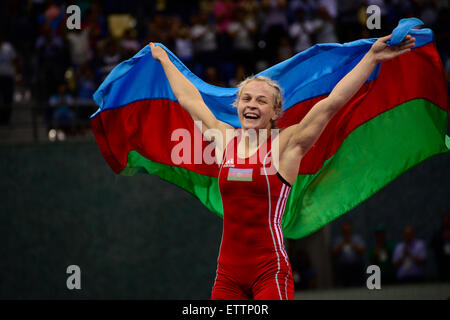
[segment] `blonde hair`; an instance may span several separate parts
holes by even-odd
[[[281,117],[283,102],[283,95],[282,90],[279,84],[275,81],[267,77],[263,76],[249,76],[241,82],[239,84],[237,87],[238,90],[236,98],[232,105],[237,108],[238,102],[240,98],[243,88],[249,83],[253,81],[259,81],[264,82],[272,88],[274,89],[274,109]],[[272,128],[276,128],[276,120],[271,120]]]

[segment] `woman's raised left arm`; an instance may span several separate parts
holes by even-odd
[[[351,98],[361,87],[370,76],[377,63],[394,58],[411,50],[415,42],[415,38],[409,35],[397,46],[389,46],[385,43],[393,36],[391,34],[380,38],[373,44],[371,48],[357,65],[342,79],[338,82],[328,97],[338,109],[339,108],[346,104]]]
[[[398,45],[394,46],[388,46],[385,42],[393,36],[391,34],[380,38],[373,44],[371,48],[356,66],[343,78],[339,81],[329,95],[325,98],[316,103],[316,104],[299,123],[290,127],[285,130],[289,136],[287,146],[297,149],[303,156],[315,142],[331,119],[352,97],[361,87],[369,77],[373,71],[377,63],[394,58],[411,50],[415,43],[415,38],[409,35]]]

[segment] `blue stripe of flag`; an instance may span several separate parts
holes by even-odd
[[[230,168],[229,171],[233,173],[252,173],[253,169],[246,169],[234,168]]]

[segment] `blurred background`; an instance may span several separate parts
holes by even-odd
[[[448,0],[263,0],[109,1],[5,0],[0,3],[0,163],[3,174],[0,180],[0,299],[208,299],[213,285],[223,222],[189,194],[153,176],[141,175],[130,177],[115,176],[101,156],[90,129],[89,117],[97,108],[91,97],[101,82],[118,63],[131,57],[151,41],[162,43],[178,56],[189,69],[211,85],[233,87],[247,76],[263,70],[319,43],[348,42],[359,39],[388,35],[401,18],[418,17],[434,32],[437,49],[450,82],[450,9]],[[297,299],[403,299],[447,299],[450,295],[450,153],[430,158],[402,175],[372,197],[332,223],[304,239],[285,241],[294,273]],[[381,8],[381,29],[369,30],[366,25],[366,7],[373,3]],[[373,264],[380,265],[382,290],[368,290],[366,267]],[[81,290],[68,290],[66,267],[77,264],[82,271]],[[68,5],[78,5],[81,10],[81,29],[69,30],[66,26]],[[410,247],[414,259],[400,260],[405,247]]]

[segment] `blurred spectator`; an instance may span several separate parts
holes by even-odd
[[[336,281],[337,285],[348,286],[355,286],[363,284],[364,268],[364,255],[366,250],[364,242],[359,235],[353,234],[352,225],[348,222],[343,222],[341,225],[341,234],[334,242],[332,254],[335,270]]]
[[[340,0],[338,8],[338,16],[337,21],[339,25],[339,38],[341,42],[348,42],[357,39],[360,29],[357,16],[357,12],[361,5],[361,0]]]
[[[225,63],[225,66],[221,66],[222,69],[229,68],[228,64],[232,57],[232,53],[229,49],[232,45],[231,39],[228,33],[228,27],[233,20],[236,8],[234,1],[230,0],[215,0],[213,6],[213,16],[217,27],[216,29],[216,33],[218,49],[217,54],[219,59]]]
[[[30,8],[26,1],[2,1],[4,4],[3,10],[8,13],[6,16],[2,16],[2,31],[3,35],[8,35],[8,39],[12,44],[16,50],[16,53],[26,52],[29,54],[33,50],[38,29],[34,25],[36,15],[33,16],[33,19],[30,19],[29,12]],[[21,61],[22,65],[27,62],[29,61]]]
[[[228,30],[228,25],[232,22],[236,6],[232,0],[215,0],[213,6],[213,12],[214,16],[217,26],[218,33],[223,34]]]
[[[404,241],[398,244],[395,249],[393,257],[393,262],[396,269],[396,277],[399,282],[415,282],[425,280],[425,264],[427,256],[425,243],[421,240],[415,238],[414,228],[411,226],[406,226],[404,229]]]
[[[264,49],[266,58],[270,64],[274,64],[277,59],[277,53],[280,39],[288,32],[288,23],[286,11],[287,7],[287,2],[284,0],[262,0],[261,6],[262,10],[262,15],[260,19],[261,23],[261,32],[265,45]]]
[[[137,41],[136,30],[132,28],[128,28],[124,33],[123,37],[120,41],[120,53],[123,60],[128,59],[134,56],[141,48],[139,41]]]
[[[36,39],[37,62],[38,99],[42,100],[47,100],[51,92],[55,92],[57,88],[57,84],[64,79],[64,73],[69,63],[70,58],[69,57],[67,48],[61,37],[53,33],[49,25],[41,25],[41,35]]]
[[[192,70],[194,58],[194,49],[192,39],[191,39],[189,27],[187,25],[183,25],[179,30],[175,38],[175,53],[186,66],[191,70]]]
[[[200,66],[200,70],[204,70],[204,68],[212,65],[216,65],[215,56],[217,50],[216,25],[208,22],[207,14],[201,13],[197,16],[192,16],[191,19],[193,25],[191,29],[191,36],[194,42],[194,48],[196,56],[196,63]]]
[[[291,0],[289,3],[289,13],[290,22],[295,21],[297,18],[297,14],[299,9],[305,13],[305,19],[307,20],[311,20],[318,5],[318,2],[315,0]]]
[[[92,48],[97,48],[98,42],[107,37],[108,37],[108,31],[106,18],[102,11],[102,7],[98,1],[93,1],[91,7],[87,10],[86,14],[82,20],[82,25],[81,23],[82,30],[87,29],[89,30],[89,41]]]
[[[99,46],[100,67],[99,68],[101,76],[103,80],[112,70],[116,65],[120,63],[122,59],[116,42],[114,39],[110,38],[111,39],[106,39],[102,46]]]
[[[296,21],[290,26],[289,31],[289,36],[293,39],[295,43],[294,48],[295,52],[298,53],[307,49],[312,45],[311,41],[310,36],[313,30],[313,26],[309,21],[305,19],[305,12],[302,8],[297,11]]]
[[[69,45],[70,54],[72,65],[77,66],[84,62],[89,61],[93,58],[93,53],[90,46],[89,41],[89,29],[75,29],[69,32],[66,35]]]
[[[164,44],[166,46],[170,46],[169,42],[172,30],[167,22],[171,19],[160,14],[157,14],[149,21],[148,26],[148,33],[146,43],[147,44],[150,42],[156,42]]]
[[[292,47],[290,43],[290,39],[286,36],[285,36],[280,39],[280,43],[277,52],[277,62],[281,62],[290,58],[291,56],[292,58],[293,52]]]
[[[212,12],[213,10],[214,0],[199,0],[198,3],[198,13],[204,13],[208,14]]]
[[[47,118],[48,120],[49,136],[52,140],[50,131],[53,129],[57,130],[58,138],[60,140],[64,140],[67,134],[75,134],[75,128],[74,124],[75,118],[75,113],[71,110],[74,100],[72,96],[68,91],[67,84],[62,82],[58,87],[58,92],[50,96],[49,103],[50,108],[48,109]]]
[[[393,242],[387,240],[387,237],[385,227],[380,225],[375,230],[375,245],[369,252],[368,258],[370,264],[379,266],[381,270],[381,278],[383,283],[392,283],[395,278],[395,270],[392,261],[393,252],[395,247]]]
[[[256,21],[257,10],[258,12],[260,5],[258,1],[259,0],[239,0],[241,1],[237,1],[237,10],[239,11],[243,10],[246,14],[247,17],[251,16],[251,20],[252,19]]]
[[[77,86],[76,102],[77,100],[76,119],[79,120],[84,121],[84,125],[82,122],[79,127],[80,131],[86,130],[90,130],[89,118],[95,111],[97,109],[93,102],[92,98],[94,93],[97,88],[97,81],[96,83],[94,72],[90,65],[84,62],[78,69],[76,75],[77,83],[76,88]]]
[[[46,7],[45,11],[38,16],[38,20],[39,24],[43,25],[47,25],[51,27],[52,32],[56,33],[60,28],[61,24],[63,24],[64,19],[65,11],[63,7],[57,4],[55,0],[46,0]]]
[[[86,102],[91,101],[94,93],[97,87],[93,70],[88,63],[83,63],[78,69],[76,76],[77,82],[77,94],[76,96],[78,101]]]
[[[238,10],[236,13],[236,20],[230,23],[227,30],[229,35],[232,39],[233,57],[234,61],[238,61],[243,64],[250,67],[253,63],[254,56],[253,55],[255,47],[254,45],[255,41],[254,36],[256,32],[256,21],[253,20],[252,16],[246,16],[244,10]]]
[[[205,82],[215,86],[223,87],[226,85],[225,84],[220,78],[216,67],[212,66],[208,66],[205,71]]]
[[[319,0],[319,7],[323,7],[327,12],[330,17],[334,20],[337,16],[338,15],[338,11],[337,0]]]
[[[169,17],[171,18],[167,20],[168,25],[167,26],[169,30],[168,37],[168,42],[167,44],[170,49],[170,50],[174,51],[175,49],[175,43],[178,36],[181,28],[182,28],[183,24],[182,20],[178,17],[174,16],[176,17]]]
[[[335,31],[335,22],[328,12],[325,7],[319,7],[316,12],[316,16],[311,22],[312,28],[315,35],[315,42],[320,43],[334,43],[338,42],[338,40]]]
[[[311,264],[310,258],[308,254],[305,250],[300,250],[297,254],[293,256],[291,261],[292,263],[292,268],[294,283],[295,290],[302,290],[313,289],[317,288],[317,273]]]
[[[447,214],[442,217],[442,224],[441,228],[432,239],[432,246],[435,253],[438,270],[438,274],[439,280],[446,281],[450,281],[450,214]]]
[[[399,1],[397,0],[388,0],[385,2],[386,10],[386,30],[392,30],[397,24],[400,18],[400,8]]]
[[[231,78],[229,83],[230,87],[236,88],[239,84],[241,82],[247,77],[248,72],[246,68],[246,66],[241,63],[239,63],[236,67],[235,74],[233,78],[232,79]]]
[[[419,12],[418,17],[419,18],[423,21],[425,26],[427,27],[431,27],[436,22],[438,15],[437,9],[437,5],[436,1],[426,0],[424,1],[417,1],[417,3],[416,4]]]
[[[87,0],[77,0],[76,3],[76,5],[80,7],[81,16],[83,17],[83,16],[87,15],[88,11],[89,13],[92,6],[92,5],[91,1]]]
[[[12,108],[12,104],[15,84],[16,80],[16,72],[19,71],[19,65],[15,50],[9,42],[3,41],[3,37],[0,32],[0,125],[8,125],[10,121]]]

